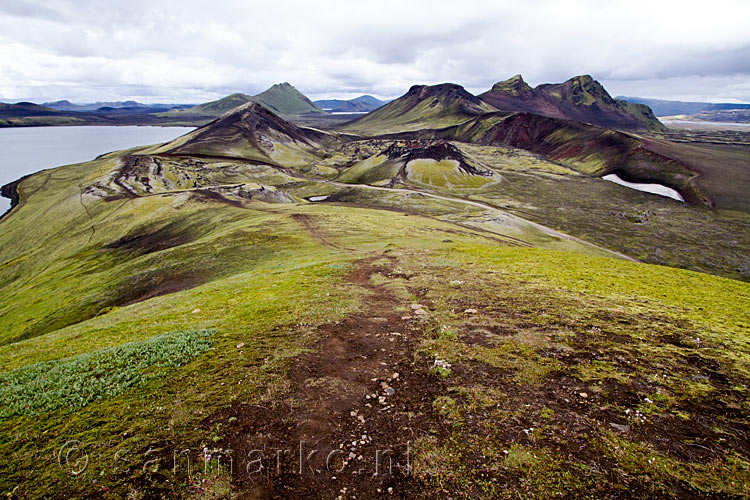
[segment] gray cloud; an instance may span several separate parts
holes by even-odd
[[[6,16],[43,20],[64,21],[64,17],[58,10],[41,5],[37,2],[22,0],[5,0],[0,7],[0,14]]]
[[[377,4],[323,0],[309,2],[280,0],[269,3],[228,0],[224,2],[147,0],[49,0],[44,6],[20,0],[6,0],[0,7],[0,100],[47,100],[65,98],[81,101],[133,98],[148,101],[200,102],[236,91],[254,93],[280,81],[289,81],[313,98],[368,93],[384,97],[399,96],[413,84],[453,81],[477,93],[518,72],[532,84],[561,81],[586,72],[603,81],[611,93],[663,97],[750,101],[750,36],[746,26],[750,8],[745,1],[716,0],[708,6],[675,1],[595,1],[453,2],[383,0]]]

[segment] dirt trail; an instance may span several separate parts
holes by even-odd
[[[347,250],[351,250],[340,246],[327,239],[314,220],[313,217],[307,214],[299,213],[295,213],[291,215],[295,221],[299,222],[311,236],[318,240],[323,244],[332,248]]]
[[[370,498],[386,493],[400,498],[416,487],[410,480],[412,449],[417,430],[426,428],[432,401],[441,384],[427,373],[427,360],[415,361],[414,352],[424,329],[419,315],[404,311],[410,305],[399,299],[387,287],[373,284],[370,278],[375,274],[392,275],[396,258],[378,256],[359,261],[348,277],[349,282],[368,291],[361,311],[333,324],[324,326],[320,332],[321,338],[311,351],[295,359],[289,372],[292,388],[287,398],[270,406],[236,405],[226,417],[236,417],[235,426],[229,430],[234,437],[230,445],[234,459],[233,482],[240,492],[240,498]]]

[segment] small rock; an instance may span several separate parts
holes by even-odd
[[[422,305],[415,303],[416,304],[411,304],[411,309],[414,310],[422,309],[423,307]]]
[[[415,309],[415,314],[418,316],[424,316],[428,314],[424,309],[417,309],[416,311]]]
[[[478,313],[478,310],[473,308],[469,308],[464,311],[465,314],[474,314]]]
[[[245,343],[241,343],[243,342],[236,344],[236,348],[239,349],[245,346]]]
[[[195,309],[190,313],[195,314],[201,312],[201,309],[197,308]]]
[[[385,389],[385,392],[387,396],[391,396],[395,395],[396,391],[391,387],[389,387]]]
[[[392,379],[398,379],[400,375],[398,372],[394,372],[392,375]]]
[[[580,396],[585,399],[586,398],[588,398],[588,394],[584,392],[579,393]]]
[[[616,430],[620,431],[625,433],[630,431],[630,426],[628,425],[618,424],[610,421],[609,425]]]

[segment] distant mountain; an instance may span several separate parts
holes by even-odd
[[[130,100],[128,101],[113,101],[75,104],[66,99],[52,102],[46,102],[41,105],[43,106],[60,111],[86,112],[107,111],[126,109],[133,111],[150,112],[158,112],[173,109],[183,109],[193,106],[185,104],[165,104],[161,103],[155,104],[145,104]]]
[[[0,117],[6,118],[9,117],[34,116],[43,116],[58,115],[59,113],[55,110],[48,107],[28,102],[13,103],[15,104],[0,103]]]
[[[0,127],[37,126],[47,125],[48,126],[81,124],[85,124],[86,120],[84,115],[80,113],[70,112],[64,112],[52,109],[48,107],[28,102],[21,102],[13,104],[0,103]]]
[[[649,106],[653,111],[656,116],[693,115],[705,111],[744,110],[750,109],[750,104],[724,103],[714,103],[694,102],[676,101],[657,99],[635,97],[619,96],[618,99],[622,99],[632,103],[643,104]]]
[[[461,123],[475,116],[496,111],[493,107],[466,91],[462,86],[450,82],[433,86],[419,85],[413,86],[406,94],[356,120],[344,125],[342,129],[348,132],[373,135],[431,128],[445,127]]]
[[[634,130],[663,130],[664,126],[658,120],[648,106],[612,98],[600,83],[588,75],[577,76],[559,84],[543,84],[533,88],[528,85],[519,74],[505,81],[497,83],[488,91],[478,96],[484,101],[501,111],[518,112],[527,112],[555,118],[569,119],[615,129]]]
[[[298,115],[317,112],[323,112],[323,110],[289,83],[285,82],[280,84],[276,84],[260,94],[253,96],[253,100],[262,104],[275,113],[287,115]]]
[[[128,107],[141,107],[146,108],[149,106],[133,101],[96,102],[92,103],[77,104],[73,103],[68,100],[61,100],[59,101],[42,103],[44,106],[61,111],[73,111],[80,112],[95,111],[103,107],[113,109]]]
[[[384,105],[390,101],[383,101],[369,95],[365,95],[349,100],[332,99],[328,100],[321,100],[315,101],[315,104],[324,110],[332,112],[370,112]]]
[[[53,109],[61,111],[86,111],[87,109],[92,110],[97,109],[92,105],[75,104],[67,100],[59,100],[61,101],[50,102],[46,102],[41,105]]]

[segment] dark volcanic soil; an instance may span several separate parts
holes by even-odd
[[[426,372],[415,368],[414,351],[423,330],[419,316],[396,311],[397,307],[407,305],[400,301],[385,287],[372,284],[370,278],[374,273],[390,274],[390,266],[375,265],[372,258],[359,262],[349,276],[349,281],[371,293],[364,301],[365,309],[360,313],[328,326],[321,331],[321,339],[310,352],[297,358],[290,369],[292,391],[286,399],[270,406],[236,405],[223,418],[236,417],[236,427],[230,430],[234,437],[228,445],[236,459],[232,479],[242,498],[334,498],[339,494],[346,498],[370,498],[389,491],[398,498],[417,487],[410,480],[411,447],[418,431],[427,428],[426,421],[434,395],[441,390],[441,383]]]

